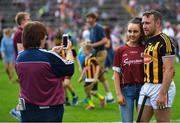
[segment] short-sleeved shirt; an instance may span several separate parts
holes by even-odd
[[[7,38],[5,35],[2,39],[1,44],[1,52],[3,52],[5,56],[4,55],[4,59],[3,59],[5,63],[13,63],[14,61],[14,53],[13,42],[12,38]]]
[[[98,64],[96,59],[94,55],[91,54],[90,56],[86,56],[85,61],[84,67],[85,71],[85,73],[86,77],[85,82],[93,82],[94,80],[94,79],[96,72],[96,68]]]
[[[13,42],[14,42],[13,46],[14,45],[15,59],[17,57],[18,53],[17,45],[18,43],[22,43],[22,34],[23,28],[22,27],[18,27],[14,35]]]
[[[91,43],[95,43],[101,40],[105,37],[105,33],[103,27],[101,25],[97,24],[94,26],[95,27],[90,28],[90,37]],[[93,48],[97,51],[102,50],[104,50],[104,46],[101,46]]]
[[[83,70],[85,60],[85,56],[86,57],[84,53],[82,48],[80,48],[78,52],[78,59]]]
[[[70,61],[65,60],[61,57],[55,53],[49,51],[33,48],[35,49],[27,49],[19,53],[19,54],[16,61],[16,69],[20,82],[20,96],[25,99],[26,102],[41,106],[47,106],[63,104],[64,102],[64,92],[62,83],[64,79],[65,76],[71,76],[74,72],[74,63]]]
[[[86,57],[84,53],[83,48],[80,48],[78,52],[78,56],[77,54],[78,58],[78,59],[83,70],[84,67],[85,61],[85,59]],[[95,55],[96,53],[95,49],[94,51],[93,49],[92,54]]]
[[[130,47],[126,44],[118,48],[115,52],[113,67],[113,70],[117,72],[122,75],[122,80],[120,84],[123,85],[135,83],[144,83],[143,78],[144,78],[143,63],[143,55],[144,47],[143,45],[136,47]]]
[[[164,72],[163,62],[162,58],[165,57],[170,57],[174,55],[175,55],[174,47],[170,39],[166,34],[162,33],[160,33],[160,34],[153,37],[147,40],[145,45],[144,56],[144,73],[145,71],[144,81],[148,83],[153,83],[155,84],[162,83],[163,77],[163,70]]]

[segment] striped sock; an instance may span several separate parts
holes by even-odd
[[[103,100],[104,99],[104,95],[103,97],[100,93],[96,92],[95,97],[100,98],[98,99]]]
[[[87,98],[88,105],[89,105],[93,107],[95,107],[95,106],[91,98]]]

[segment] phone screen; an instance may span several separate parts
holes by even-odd
[[[68,36],[63,36],[63,46],[66,47],[67,47],[68,40]]]

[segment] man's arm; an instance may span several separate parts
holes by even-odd
[[[94,43],[90,45],[94,48],[100,46],[105,45],[107,42],[106,38],[104,37],[102,40],[98,41],[95,43]]]
[[[174,75],[174,57],[172,56],[173,57],[169,56],[171,57],[164,57],[163,60],[163,64],[165,71],[164,69],[163,77],[163,81],[161,87],[160,92],[158,96],[157,100],[156,100],[158,105],[166,105],[167,97],[168,90]]]

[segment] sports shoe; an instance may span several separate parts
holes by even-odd
[[[11,109],[9,113],[19,121],[21,121],[21,116],[20,111],[18,111],[14,108],[12,109]]]
[[[106,103],[115,103],[115,100],[113,99],[106,99]]]
[[[78,97],[74,97],[72,103],[73,107],[74,106],[78,104]]]
[[[103,107],[104,107],[106,103],[105,98],[104,98],[100,100],[100,106]]]
[[[88,105],[86,108],[86,110],[91,110],[95,108],[95,106]]]
[[[83,104],[88,104],[87,98],[86,98],[82,100],[79,102]]]
[[[69,106],[72,105],[68,102],[64,102],[64,106]]]

